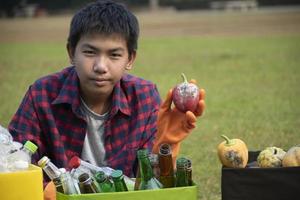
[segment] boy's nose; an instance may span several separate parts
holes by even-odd
[[[107,63],[105,58],[101,58],[97,59],[94,63],[93,67],[93,71],[97,73],[105,73],[107,70]]]

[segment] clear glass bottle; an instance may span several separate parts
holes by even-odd
[[[101,192],[113,192],[114,190],[113,184],[105,174],[104,172],[100,171],[98,172],[94,175],[96,181],[97,181],[99,188]]]
[[[10,171],[21,171],[26,170],[29,168],[29,164],[31,164],[31,158],[38,148],[35,144],[30,141],[26,141],[26,142],[23,147],[19,150],[12,153],[7,156],[7,169]]]
[[[149,153],[147,149],[141,149],[137,151],[137,155],[138,159],[140,173],[141,175],[141,179],[139,187],[139,190],[147,190],[158,189],[162,188],[162,184],[156,179],[154,175],[149,157]]]
[[[149,154],[149,159],[152,167],[153,173],[155,177],[155,178],[159,179],[160,175],[160,170],[159,165],[158,154],[150,153]]]
[[[159,180],[162,184],[164,188],[168,188],[173,187],[175,186],[174,169],[173,170],[172,154],[171,147],[169,144],[165,143],[164,143],[160,145],[160,147],[158,155],[159,164],[160,172],[160,176]]]
[[[74,181],[69,172],[70,171],[66,171],[62,173],[60,177],[62,185],[64,192],[64,194],[80,194],[77,189],[76,186],[77,183],[75,182]]]
[[[56,187],[56,190],[61,193],[64,193],[60,177],[62,173],[61,172],[50,160],[47,156],[43,156],[38,162],[38,166],[40,166],[43,170],[53,182]]]
[[[175,185],[176,187],[180,187],[189,186],[187,170],[188,163],[187,159],[182,157],[183,158],[178,158],[176,162],[176,181]]]
[[[89,174],[85,173],[82,174],[78,177],[79,185],[81,193],[96,193],[100,192],[100,191],[97,187],[93,181],[93,180]]]
[[[128,191],[127,185],[126,184],[124,180],[124,176],[122,171],[120,170],[114,170],[111,175],[112,181],[113,179],[114,187],[115,191],[118,192]]]

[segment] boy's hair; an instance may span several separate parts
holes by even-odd
[[[139,26],[137,18],[123,5],[109,0],[100,0],[89,4],[77,12],[73,17],[71,22],[69,35],[68,39],[68,43],[69,47],[75,51],[76,46],[81,37],[87,34],[96,33],[107,35],[118,34],[126,40],[129,54],[130,55],[137,50],[137,43],[139,32]]]

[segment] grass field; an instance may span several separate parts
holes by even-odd
[[[184,72],[188,77],[197,79],[200,87],[206,88],[207,94],[207,108],[205,114],[197,123],[198,127],[182,145],[181,154],[192,159],[194,180],[199,186],[199,200],[221,200],[220,177],[221,166],[216,156],[216,147],[222,140],[219,135],[225,134],[231,137],[244,139],[250,150],[259,150],[269,146],[277,146],[286,149],[300,142],[300,88],[300,11],[257,11],[242,13],[216,13],[186,12],[177,14],[172,12],[155,14],[138,14],[141,25],[141,36],[137,62],[134,69],[131,73],[153,81],[157,84],[162,97],[164,97],[168,89],[181,81],[179,73]],[[25,92],[30,84],[39,77],[61,69],[69,64],[65,48],[65,41],[70,17],[49,17],[51,18],[0,20],[0,77],[0,124],[6,126],[17,108]]]

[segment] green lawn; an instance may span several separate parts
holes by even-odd
[[[181,81],[180,73],[184,72],[188,78],[195,78],[198,82],[199,86],[206,89],[207,95],[206,102],[207,108],[204,116],[198,120],[198,127],[184,142],[181,149],[181,154],[191,158],[193,162],[193,173],[194,181],[199,185],[199,199],[206,200],[217,200],[221,198],[220,183],[220,172],[221,166],[216,155],[216,147],[222,140],[219,135],[224,134],[230,137],[239,138],[246,142],[250,150],[257,150],[270,146],[277,146],[286,149],[300,142],[300,56],[300,35],[289,36],[215,37],[169,37],[143,38],[140,43],[137,61],[131,73],[156,82],[163,99],[168,89]],[[56,42],[42,43],[24,43],[0,43],[0,50],[0,124],[4,126],[8,125],[10,119],[16,110],[28,86],[39,77],[58,70],[68,65],[68,61],[64,43]]]

